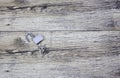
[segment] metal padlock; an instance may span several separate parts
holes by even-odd
[[[33,38],[33,42],[36,44],[39,44],[42,40],[43,42],[43,36],[42,35],[38,35]]]
[[[42,35],[38,35],[36,36],[31,33],[28,33],[26,36],[27,41],[30,42],[30,36],[31,38],[32,39],[34,43],[38,45],[43,39],[43,36]]]

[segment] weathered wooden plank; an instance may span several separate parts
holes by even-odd
[[[86,32],[60,31],[56,31],[52,32],[32,32],[35,34],[40,34],[44,35],[45,39],[42,44],[46,44],[50,49],[54,47],[54,50],[46,55],[44,58],[41,58],[41,54],[39,53],[33,54],[33,55],[25,53],[14,54],[10,54],[4,51],[9,50],[16,52],[14,51],[18,49],[21,50],[26,50],[30,51],[30,49],[36,49],[32,43],[30,44],[29,48],[26,43],[24,43],[25,32],[1,32],[0,35],[0,45],[1,53],[5,53],[9,55],[7,56],[2,55],[4,54],[0,54],[0,77],[3,78],[24,78],[40,78],[65,78],[63,77],[70,78],[101,78],[119,78],[120,76],[119,74],[120,72],[119,68],[120,62],[119,48],[120,44],[120,32],[118,31],[90,31]],[[102,56],[99,55],[101,55],[100,53],[103,53]],[[96,56],[97,56],[101,56],[100,57],[94,57]],[[91,56],[93,57],[91,59],[90,55]]]
[[[69,54],[71,57],[75,55],[76,56],[100,56],[101,54],[104,55],[117,55],[119,54],[120,46],[120,39],[119,41],[120,36],[120,32],[118,31],[101,31],[87,32],[83,32],[65,31],[56,31],[54,32],[36,32],[36,34],[40,34],[40,33],[44,35],[45,39],[42,44],[44,45],[44,43],[49,50],[49,52],[58,51],[62,51],[64,55],[64,53]],[[12,53],[17,52],[19,54],[24,53],[22,54],[29,52],[35,52],[33,51],[38,50],[37,46],[31,42],[32,43],[25,43],[26,39],[25,38],[25,33],[23,32],[11,32],[7,33],[4,32],[0,34],[0,43],[1,55],[5,55],[3,54],[6,53],[8,54],[12,52]]]
[[[118,4],[116,3],[120,1],[118,0],[66,0],[68,1],[64,0],[56,0],[58,1],[54,0],[0,0],[0,6],[17,6],[21,5],[24,6],[28,6],[29,4],[29,6],[33,5],[44,4],[48,4],[52,3],[50,4],[61,3],[76,3],[74,2],[78,3],[82,3],[83,5],[94,6],[101,6],[104,7],[101,5],[108,6],[112,5],[116,6],[118,6],[114,4]]]
[[[110,57],[102,57],[94,58],[90,58],[84,59],[86,58],[81,58],[77,59],[77,61],[73,60],[75,61],[67,63],[65,62],[50,62],[52,61],[47,62],[43,61],[44,62],[37,62],[37,60],[42,60],[40,59],[36,59],[32,58],[34,63],[26,63],[29,62],[33,61],[31,60],[27,60],[27,62],[21,63],[19,61],[19,63],[16,61],[26,60],[24,59],[19,59],[18,57],[10,59],[12,60],[10,61],[9,62],[5,57],[4,59],[0,59],[0,62],[4,60],[5,61],[2,63],[0,63],[0,74],[1,78],[33,78],[65,78],[118,78],[120,77],[119,72],[120,74],[120,66],[119,68],[120,62],[120,56],[112,56]],[[4,62],[6,62],[7,60],[7,63]]]
[[[119,55],[120,51],[120,30],[120,22],[119,24],[120,18],[120,14],[119,10],[120,6],[119,7],[120,1],[118,0],[56,0],[0,0],[0,31],[6,31],[4,32],[0,32],[0,78],[119,78],[120,76],[120,61],[119,63],[120,57]],[[42,43],[43,46],[45,44],[48,49],[48,53],[42,58],[39,52],[37,47],[34,43],[30,42],[31,43],[26,43],[25,34],[27,32],[20,32],[23,31],[35,31],[34,34],[41,34],[46,38]],[[100,29],[102,31],[96,31]],[[10,32],[15,31],[17,32]]]
[[[115,9],[119,9],[120,7],[119,5],[120,1],[116,0],[66,0],[68,1],[64,0],[49,0],[51,1],[46,0],[42,1],[44,0],[28,0],[28,1],[28,3],[24,4],[24,2],[27,2],[27,1],[23,0],[17,0],[13,1],[14,0],[10,1],[14,3],[18,2],[16,3],[18,4],[14,5],[9,2],[7,4],[9,5],[7,7],[5,3],[7,1],[1,1],[0,12],[11,12],[17,14],[15,13],[19,13],[23,12],[21,13],[27,12],[28,14],[32,12],[33,14],[33,12],[37,13],[36,12],[40,14],[41,13],[57,14],[59,14],[63,15],[68,14],[74,12],[84,12],[96,10],[102,10]],[[2,2],[3,2],[4,2],[3,4]]]
[[[40,30],[44,31],[61,30],[83,30],[81,31],[88,30],[105,30],[103,31],[108,30],[120,30],[120,26],[119,22],[120,14],[119,14],[120,12],[116,10],[104,10],[102,11],[95,11],[83,13],[72,13],[68,15],[60,16],[62,15],[36,15],[30,14],[30,16],[21,16],[17,15],[13,16],[14,15],[10,15],[4,16],[6,15],[1,15],[0,22],[0,31],[42,31]],[[25,15],[23,14],[22,14],[20,15]]]

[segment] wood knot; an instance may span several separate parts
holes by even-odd
[[[26,45],[25,41],[24,41],[19,37],[14,40],[14,45],[19,48],[23,48],[27,46]]]

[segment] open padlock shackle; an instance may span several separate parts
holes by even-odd
[[[36,36],[35,35],[31,33],[27,33],[26,38],[28,42],[30,42],[29,35],[32,39]]]

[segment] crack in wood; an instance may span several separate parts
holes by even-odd
[[[38,51],[40,50],[36,50],[28,51],[30,50],[22,51],[12,52],[15,50],[4,50],[9,54],[13,54],[22,53],[26,53],[31,52],[33,55],[33,53]]]
[[[97,56],[101,55],[108,56],[116,56],[120,55],[120,52],[118,51],[105,52],[97,51],[91,51],[93,52],[89,51],[84,51],[85,48],[66,48],[62,49],[56,48],[48,48],[42,53],[40,53],[44,56],[50,53],[55,51],[56,53],[59,52],[64,52],[71,53],[69,55],[79,54],[78,55],[78,57],[81,53],[85,54],[83,53],[89,53],[87,54],[85,55],[91,56]],[[0,55],[11,55],[20,54],[25,55],[23,54],[30,53],[32,55],[34,55],[35,52],[35,54],[41,52],[37,49],[33,50],[27,50],[21,51],[9,50],[5,50],[4,53],[0,53]],[[87,48],[86,47],[86,49],[87,49]],[[82,51],[82,49],[83,49],[83,50]],[[92,55],[92,54],[93,54],[94,55]]]
[[[34,52],[39,52],[39,50],[37,49],[33,50],[29,50],[19,51],[14,52],[14,50],[5,50],[6,53],[0,53],[1,55],[4,54],[15,54],[26,53],[31,52],[31,54],[36,53]],[[46,48],[44,53],[42,54],[46,54],[50,52],[51,51],[70,51],[79,50],[81,48],[72,48],[60,49],[57,48],[55,49]]]
[[[25,9],[30,8],[31,10],[36,7],[39,7],[43,9],[47,9],[47,7],[52,7],[59,6],[63,6],[76,5],[81,5],[81,3],[73,3],[75,4],[71,3],[62,3],[60,4],[45,4],[39,5],[27,6],[9,6],[5,7],[9,9],[7,10],[14,10],[21,9]],[[0,8],[3,8],[3,6],[0,6]]]

